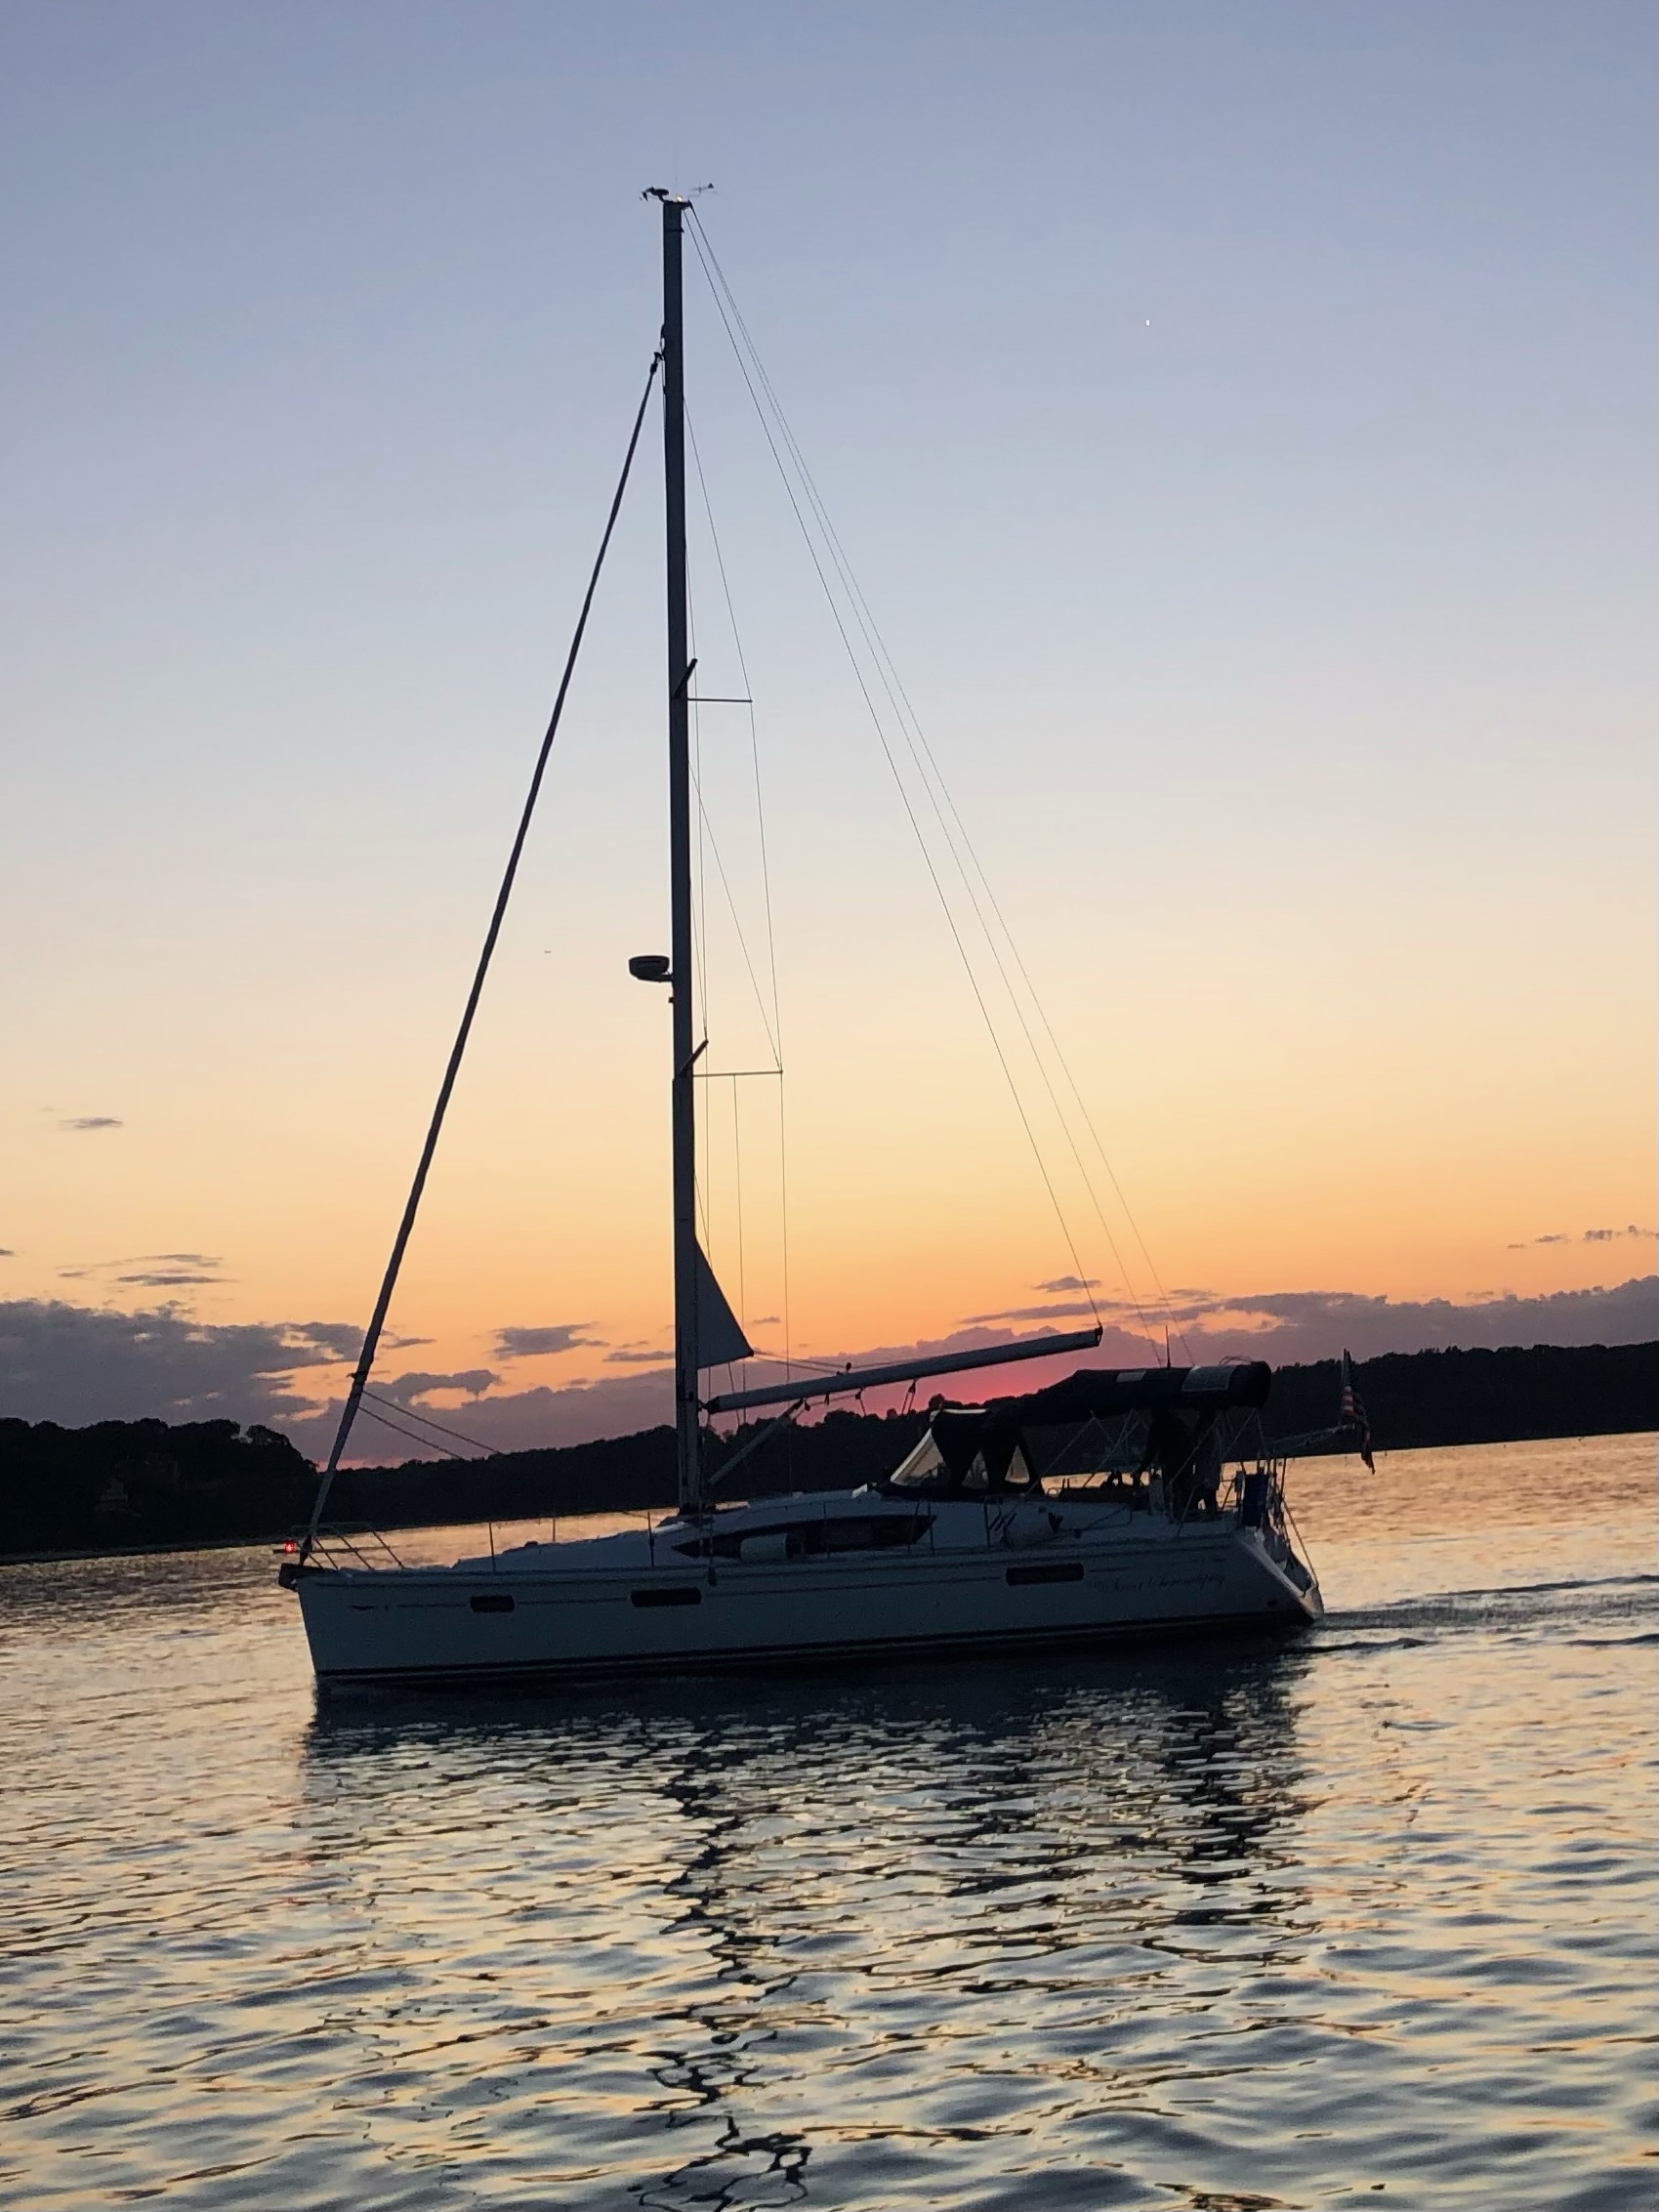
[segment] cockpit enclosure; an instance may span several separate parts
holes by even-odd
[[[1272,1380],[1265,1362],[1224,1366],[1129,1370],[1082,1369],[1047,1390],[975,1407],[935,1406],[926,1435],[881,1486],[890,1495],[920,1497],[1036,1496],[1048,1489],[1105,1489],[1134,1506],[1151,1503],[1150,1482],[1161,1482],[1160,1501],[1179,1518],[1215,1513],[1224,1461],[1243,1453],[1248,1430],[1259,1446],[1261,1411]]]
[[[978,1410],[940,1408],[932,1415],[928,1432],[882,1487],[899,1495],[937,1497],[1040,1494],[1042,1486],[1032,1468],[1023,1438],[1016,1422],[988,1423]]]

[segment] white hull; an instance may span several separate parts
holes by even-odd
[[[1318,1585],[1279,1539],[1226,1519],[1177,1525],[1163,1515],[987,1514],[979,1505],[937,1510],[932,1539],[909,1546],[761,1560],[683,1558],[671,1540],[689,1528],[518,1551],[444,1568],[327,1568],[301,1574],[297,1587],[316,1676],[321,1685],[451,1683],[767,1667],[833,1660],[1071,1645],[1182,1631],[1294,1628],[1319,1616]],[[844,1493],[819,1501],[789,1500],[795,1523],[855,1506]],[[763,1509],[748,1508],[738,1522],[759,1523]]]

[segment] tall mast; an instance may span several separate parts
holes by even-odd
[[[672,1172],[674,1245],[676,1437],[679,1503],[684,1510],[701,1503],[698,1392],[697,1243],[695,1230],[695,1140],[688,686],[689,676],[686,580],[682,263],[684,198],[662,194],[664,313],[662,341],[665,472],[672,1001]]]

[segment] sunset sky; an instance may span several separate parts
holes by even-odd
[[[223,1409],[247,1419],[327,1398],[374,1296],[656,339],[659,230],[642,187],[716,185],[697,206],[1134,1215],[1132,1226],[1043,1047],[1106,1223],[959,893],[953,907],[1067,1228],[1063,1233],[700,271],[688,282],[687,392],[744,654],[739,660],[696,484],[691,552],[700,689],[757,701],[701,716],[707,819],[771,1016],[754,767],[763,785],[787,1105],[788,1349],[823,1358],[1073,1317],[1089,1276],[1104,1320],[1219,1345],[1252,1333],[1287,1356],[1416,1341],[1499,1341],[1655,1334],[1654,26],[1647,6],[710,7],[10,5],[0,17],[0,409],[8,515],[0,549],[0,895],[9,948],[0,1012],[0,1408],[37,1417]],[[386,1381],[516,1442],[638,1423],[668,1343],[667,1006],[625,963],[667,942],[659,428],[653,410],[483,1012],[394,1314]],[[708,1085],[708,1243],[757,1346],[786,1349],[776,1082]],[[759,1068],[771,1048],[707,847],[709,1068]]]

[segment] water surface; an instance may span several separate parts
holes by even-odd
[[[1348,1462],[1301,1469],[1291,1496],[1332,1606],[1327,1624],[1288,1650],[1242,1646],[530,1695],[315,1703],[295,1609],[256,1552],[0,1568],[6,1960],[0,1994],[0,2202],[46,2212],[163,2199],[181,2207],[368,2208],[1021,2207],[1634,2207],[1653,2201],[1654,1440],[1633,1439],[1393,1456],[1373,1481]],[[411,1545],[422,1557],[480,1548],[453,1530]]]

